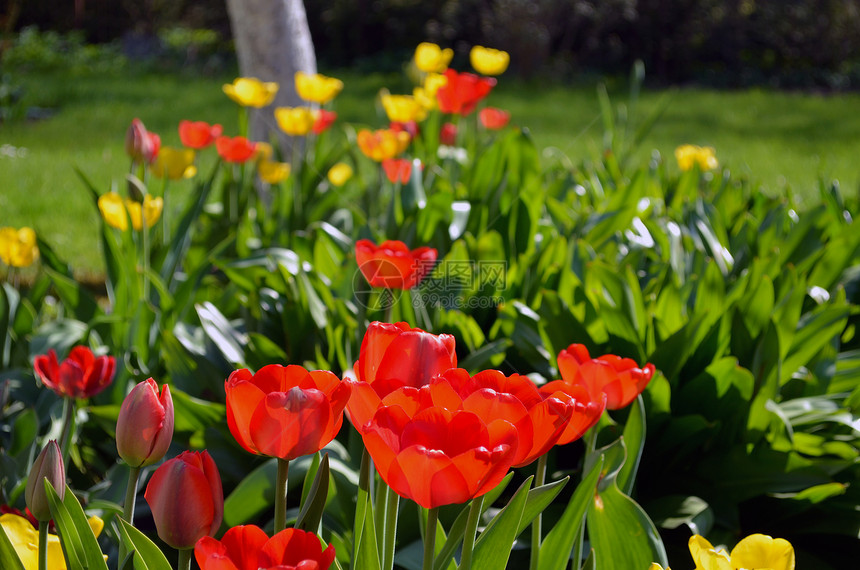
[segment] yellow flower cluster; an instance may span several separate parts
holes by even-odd
[[[123,200],[121,196],[115,192],[110,192],[100,196],[98,200],[98,207],[106,223],[112,227],[124,231],[128,228],[128,221],[130,217],[133,228],[138,231],[142,229],[144,220],[147,228],[151,228],[160,218],[163,207],[163,201],[161,197],[153,198],[149,194],[145,195],[142,203],[129,199]]]
[[[38,547],[39,539],[38,532],[28,520],[23,517],[13,514],[2,514],[0,518],[0,524],[13,546],[25,570],[38,570]],[[66,564],[58,535],[48,534],[47,565],[48,570],[66,570]],[[97,538],[105,526],[103,520],[96,516],[88,518],[89,525]]]
[[[752,534],[741,540],[732,550],[730,554],[722,549],[717,549],[708,541],[700,535],[695,535],[690,538],[688,545],[697,569],[724,570],[753,569],[766,568],[770,570],[795,570],[795,556],[793,547],[787,540],[762,534]],[[664,570],[660,564],[652,563],[648,570]]]
[[[408,95],[393,95],[386,93],[381,96],[381,101],[389,121],[405,123],[412,121],[421,121],[425,119],[427,115],[427,110],[414,96]]]
[[[717,168],[719,164],[715,155],[715,149],[712,147],[702,147],[694,145],[686,144],[676,148],[675,152],[675,156],[679,166],[682,171],[687,171],[693,169],[695,165],[702,171],[709,171]]]
[[[35,233],[33,229],[28,227],[24,227],[17,229],[10,227],[0,228],[0,259],[7,265],[13,267],[26,267],[34,263],[39,256],[39,251]]]

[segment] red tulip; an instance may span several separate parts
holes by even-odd
[[[398,184],[396,183],[404,184],[408,183],[411,176],[412,166],[412,161],[407,159],[386,159],[382,161],[382,166],[389,180],[393,183]]]
[[[25,490],[25,502],[30,513],[39,521],[49,521],[52,517],[44,483],[45,478],[50,482],[60,499],[63,499],[65,492],[65,469],[62,454],[56,440],[50,440],[37,457],[30,470]]]
[[[385,241],[377,247],[371,240],[363,239],[356,242],[356,260],[359,268],[370,285],[374,287],[382,287],[390,289],[410,289],[418,285],[432,269],[437,258],[437,250],[429,247],[422,247],[411,250],[403,242],[394,240]]]
[[[154,464],[162,459],[167,451],[172,439],[174,427],[174,408],[168,385],[163,385],[160,396],[157,383],[151,378],[137,384],[123,401],[118,417],[116,435],[117,448],[119,456],[132,467],[142,467]]]
[[[239,444],[249,452],[289,460],[319,451],[335,437],[342,425],[344,408],[350,395],[350,385],[327,371],[308,371],[300,366],[267,365],[254,374],[246,369],[234,370],[225,383],[228,427]]]
[[[389,125],[389,130],[396,132],[405,132],[409,134],[411,138],[417,137],[420,131],[419,124],[415,121],[408,121],[404,122],[396,121],[391,121]]]
[[[222,126],[218,124],[209,125],[211,124],[201,121],[194,122],[187,120],[180,121],[178,129],[181,142],[184,146],[195,149],[202,149],[207,147],[214,143],[217,138],[222,134]]]
[[[69,397],[82,399],[96,395],[107,387],[113,379],[115,370],[115,359],[110,356],[102,356],[96,357],[87,346],[76,346],[71,350],[67,359],[59,363],[54,350],[50,349],[47,355],[36,356],[34,360],[34,368],[42,383],[61,397]]]
[[[498,419],[488,422],[473,412],[461,409],[455,411],[431,404],[432,385],[419,388],[403,387],[387,395],[362,434],[365,445],[381,477],[398,495],[411,499],[426,508],[464,502],[492,490],[503,478],[512,465],[517,450],[518,438],[516,427],[506,420]]]
[[[200,539],[194,547],[195,558],[201,570],[327,570],[333,563],[335,556],[335,549],[330,543],[324,551],[316,534],[293,528],[282,530],[270,538],[262,529],[253,525],[231,527],[219,541],[207,536]]]
[[[572,344],[566,350],[562,350],[558,357],[558,365],[562,380],[548,383],[546,389],[565,389],[559,383],[575,386],[582,386],[591,396],[592,401],[601,392],[606,393],[606,408],[612,410],[627,406],[642,392],[650,381],[655,371],[654,365],[649,363],[642,369],[631,359],[609,354],[592,359],[584,345]]]
[[[541,394],[535,385],[528,377],[515,374],[507,376],[496,370],[485,370],[471,377],[464,369],[452,368],[432,380],[430,393],[436,405],[447,407],[446,402],[457,401],[450,395],[455,392],[462,401],[462,409],[474,412],[487,423],[500,418],[515,424],[519,440],[518,448],[513,460],[513,466],[520,467],[527,465],[545,453],[558,442],[574,412],[573,401],[565,394]],[[599,419],[599,413],[593,420]]]
[[[429,383],[431,378],[457,365],[454,336],[447,334],[435,335],[416,328],[410,328],[408,324],[403,322],[392,324],[377,321],[370,324],[363,339],[358,362],[354,366],[356,380],[352,385],[352,394],[347,405],[348,414],[351,422],[359,432],[363,432],[363,427],[373,416],[380,404],[383,397],[400,387],[409,386],[417,388]]]
[[[457,130],[457,126],[450,122],[445,122],[440,130],[440,143],[444,145],[450,146],[454,146],[456,144]]]
[[[486,129],[493,130],[499,130],[505,127],[508,123],[510,119],[510,113],[501,109],[491,107],[487,107],[479,111],[479,119],[481,123]]]
[[[473,112],[478,103],[488,95],[497,82],[494,78],[482,77],[469,73],[459,73],[449,68],[445,73],[447,81],[445,85],[439,88],[436,94],[440,110],[445,113],[451,113],[465,116]]]
[[[329,111],[322,109],[320,109],[314,112],[314,122],[312,128],[313,133],[320,134],[328,129],[333,124],[337,117],[337,113],[333,111]]]
[[[254,156],[256,148],[256,143],[250,142],[247,138],[240,136],[234,137],[220,136],[215,139],[216,149],[219,155],[224,161],[234,163],[244,163]]]
[[[144,495],[153,515],[158,536],[167,544],[178,549],[191,549],[201,537],[214,535],[222,522],[224,501],[221,480],[216,465],[207,451],[198,452],[186,451],[162,464],[151,477]]]
[[[146,162],[148,164],[153,162],[157,156],[161,145],[161,140],[158,134],[148,132],[144,125],[139,119],[135,118],[127,131],[126,135],[125,148],[127,153],[133,160]]]

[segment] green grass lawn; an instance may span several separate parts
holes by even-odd
[[[103,191],[122,184],[129,164],[123,149],[125,131],[132,118],[139,117],[169,145],[179,145],[176,126],[181,118],[223,123],[226,134],[236,134],[237,108],[221,91],[221,85],[234,76],[206,77],[182,73],[159,74],[129,70],[118,74],[76,77],[60,74],[19,74],[12,77],[24,86],[28,104],[53,110],[49,118],[32,121],[19,120],[0,124],[0,145],[6,145],[0,153],[0,226],[31,226],[71,263],[81,279],[98,278],[103,268],[98,248],[97,210],[73,169],[78,166]],[[856,192],[860,178],[857,160],[860,125],[860,94],[825,96],[757,90],[724,92],[704,89],[681,89],[669,91],[644,91],[633,117],[643,117],[665,103],[665,111],[635,156],[644,163],[656,149],[674,167],[673,149],[683,142],[715,146],[721,164],[760,183],[767,192],[782,192],[787,187],[813,198],[818,177],[839,179],[846,192]],[[529,128],[539,148],[556,147],[576,163],[599,155],[602,143],[602,128],[595,82],[576,85],[528,84],[502,77],[488,104],[511,110],[513,123]],[[347,86],[335,102],[341,120],[383,126],[374,98],[380,87],[387,86],[395,93],[407,90],[403,77],[324,70],[343,79]],[[612,103],[625,103],[626,91],[613,88]]]

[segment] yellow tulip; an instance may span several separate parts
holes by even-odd
[[[406,131],[395,131],[388,129],[383,129],[372,131],[365,129],[361,129],[357,135],[357,142],[360,149],[367,157],[375,161],[380,162],[386,159],[393,158],[405,151],[411,141],[411,137]]]
[[[470,52],[470,62],[473,67],[479,74],[493,76],[502,74],[508,67],[510,58],[508,53],[504,51],[480,46],[474,46]]]
[[[133,228],[138,231],[142,229],[142,212],[146,223],[147,229],[153,227],[160,217],[163,207],[163,200],[161,197],[153,198],[147,194],[144,198],[143,204],[130,200],[126,200],[126,204],[132,223]]]
[[[10,227],[4,227],[0,229],[0,259],[7,265],[13,267],[26,267],[32,264],[39,256],[39,251],[34,230],[28,227],[23,227],[17,230]]]
[[[0,523],[16,552],[25,570],[38,570],[38,532],[26,518],[13,514],[0,515]],[[67,570],[59,538],[57,535],[48,534],[48,557],[47,564],[48,570]],[[89,524],[95,536],[99,536],[104,526],[104,522],[99,517],[93,516],[88,519]]]
[[[771,570],[795,570],[795,556],[793,547],[787,540],[779,538],[775,539],[769,536],[761,534],[752,534],[741,540],[732,550],[730,557],[733,568],[767,568]]]
[[[692,169],[697,165],[702,172],[706,171],[716,169],[719,164],[715,155],[715,149],[712,147],[701,147],[694,145],[686,144],[680,146],[675,149],[675,156],[679,166],[682,171],[687,171]]]
[[[291,136],[303,136],[310,132],[313,126],[315,120],[312,110],[308,107],[279,107],[274,110],[274,115],[278,124],[282,131]]]
[[[290,175],[291,167],[288,163],[266,160],[261,160],[257,166],[257,170],[260,177],[264,182],[271,184],[276,184],[286,179]]]
[[[252,160],[260,161],[267,160],[271,159],[274,153],[272,146],[268,143],[260,141],[255,143],[255,152]]]
[[[422,42],[417,46],[414,56],[414,60],[417,67],[422,71],[429,73],[441,73],[446,70],[453,56],[453,50],[449,48],[443,50],[438,44],[427,42]]]
[[[348,164],[344,162],[340,162],[330,167],[332,168],[328,171],[327,178],[331,184],[337,187],[343,186],[353,175],[353,168]]]
[[[341,80],[319,74],[308,74],[300,71],[295,74],[295,84],[298,95],[304,100],[320,104],[324,104],[330,101],[340,93],[344,86]]]
[[[185,178],[190,178],[196,175],[197,169],[194,164],[195,152],[193,149],[182,149],[171,147],[162,147],[159,152],[154,163],[151,166],[151,170],[154,176],[174,180]]]
[[[234,101],[242,106],[260,108],[270,104],[274,99],[280,86],[274,82],[263,82],[256,78],[236,78],[232,84],[227,84],[223,85],[223,91]]]
[[[382,94],[381,101],[390,122],[395,122],[406,123],[412,121],[421,121],[425,119],[427,115],[426,109],[417,101],[415,97],[408,95],[398,95]]]
[[[413,88],[413,97],[422,107],[428,111],[438,108],[438,102],[436,98],[437,91],[447,83],[447,76],[437,73],[428,73],[425,78],[422,86]]]
[[[142,230],[142,213],[144,214],[147,228],[154,226],[161,214],[163,207],[163,198],[152,198],[149,194],[145,195],[143,204],[129,199],[123,200],[116,192],[109,192],[99,197],[98,204],[99,209],[106,223],[110,226],[125,232],[128,227],[128,218],[131,218],[133,229]]]
[[[716,549],[703,537],[699,535],[694,535],[689,539],[688,544],[691,555],[696,565],[696,570],[733,570],[728,553],[722,549]]]
[[[653,563],[649,566],[648,570],[672,570],[668,566],[664,569],[659,563]]]

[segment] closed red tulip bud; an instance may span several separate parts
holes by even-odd
[[[162,459],[167,451],[172,439],[174,428],[174,408],[169,388],[165,383],[159,395],[157,382],[150,378],[136,385],[123,401],[118,417],[116,436],[118,454],[129,466],[137,468],[154,464]]]
[[[221,481],[216,465],[207,451],[197,452],[187,451],[161,465],[152,476],[147,486],[144,496],[151,510],[158,536],[167,544],[178,549],[190,549],[204,536],[212,536],[219,528],[223,518],[224,497]]]
[[[36,459],[30,471],[25,491],[25,501],[28,509],[38,521],[49,521],[51,517],[50,508],[44,485],[44,480],[48,479],[62,501],[65,494],[65,470],[61,452],[56,440],[50,440]]]
[[[139,119],[134,118],[126,134],[125,147],[127,154],[135,161],[142,161],[148,163],[152,163],[158,154],[161,144],[161,140],[159,135],[147,131],[143,123]]]
[[[213,144],[217,137],[221,136],[222,132],[222,127],[218,124],[211,124],[201,121],[196,121],[182,120],[179,124],[178,130],[181,142],[185,146],[194,149],[203,149]]]
[[[71,350],[67,359],[60,363],[54,350],[50,349],[47,355],[36,356],[34,360],[34,368],[42,383],[61,397],[69,397],[82,399],[96,395],[107,387],[113,379],[115,370],[115,359],[110,356],[95,356],[87,346],[76,346]]]
[[[451,146],[456,145],[457,130],[457,126],[450,122],[445,122],[440,130],[440,143],[444,145]]]
[[[220,541],[210,537],[203,537],[195,546],[194,553],[201,570],[256,570],[260,569],[297,570],[328,570],[335,558],[335,548],[330,544],[324,551],[316,534],[293,528],[289,528],[279,532],[270,538],[263,530],[253,524],[229,528]]]

